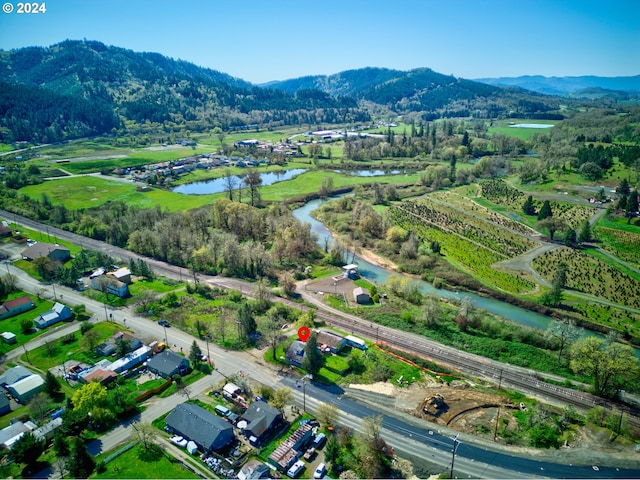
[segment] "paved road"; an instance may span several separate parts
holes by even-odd
[[[296,377],[285,372],[279,373],[263,363],[260,352],[228,352],[210,344],[209,350],[219,372],[204,378],[190,386],[191,396],[196,396],[211,388],[221,377],[242,370],[246,375],[276,388],[283,386],[291,388],[298,406],[306,403],[308,410],[313,411],[320,402],[329,402],[338,405],[341,410],[341,423],[360,429],[361,418],[383,414],[383,435],[400,456],[411,455],[426,459],[446,470],[450,464],[452,440],[446,435],[441,435],[404,419],[392,416],[379,405],[377,410],[347,399],[339,387],[329,388],[309,383],[302,392],[296,386]],[[463,447],[459,448],[456,458],[456,474],[477,477],[506,478],[541,476],[572,478],[640,478],[640,469],[616,470],[614,466],[596,471],[588,467],[572,467],[554,462],[543,462],[495,451],[491,448],[475,445],[476,438],[463,439]],[[113,320],[143,336],[162,339],[166,333],[168,342],[173,348],[188,351],[195,338],[174,328],[164,329],[154,322],[137,316],[127,309],[113,310]],[[104,305],[61,286],[56,286],[57,294],[70,303],[84,303],[95,321],[105,318]],[[151,420],[169,411],[185,398],[175,395],[165,399],[152,399],[138,420]],[[93,451],[108,450],[130,439],[130,430],[125,423],[101,438],[98,444],[92,447]],[[18,274],[24,290],[33,292],[42,289],[43,285],[27,276],[22,271],[8,266],[12,273]],[[246,283],[232,279],[212,278],[213,283],[249,292],[251,288]],[[63,326],[48,335],[60,336],[78,324],[71,323]],[[169,271],[175,278],[176,272],[169,266],[164,264],[162,271]],[[42,343],[43,337],[38,337],[27,349]],[[207,345],[199,341],[200,348],[206,351]],[[14,350],[11,355],[18,355],[22,353]]]

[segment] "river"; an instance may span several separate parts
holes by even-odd
[[[549,325],[551,318],[537,313],[493,298],[480,296],[469,292],[455,292],[444,289],[437,289],[431,284],[421,280],[417,280],[421,293],[437,295],[442,298],[459,300],[468,299],[477,307],[525,326],[546,330]],[[324,224],[311,216],[311,212],[319,207],[323,203],[332,199],[324,200],[319,199],[308,202],[303,206],[294,210],[293,214],[298,220],[311,225],[312,231],[318,235],[318,243],[323,247],[325,238],[329,237],[331,242],[333,238],[331,233]],[[390,275],[403,275],[395,272],[391,272],[371,263],[356,255],[356,261],[360,275],[365,278],[380,284],[384,284]],[[640,359],[640,348],[634,348],[635,356]],[[585,329],[585,335],[602,336]]]

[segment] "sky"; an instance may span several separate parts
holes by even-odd
[[[93,40],[137,51],[155,52],[217,70],[256,84],[311,75],[327,75],[368,66],[405,70],[427,67],[437,72],[467,79],[528,75],[561,76],[628,76],[640,74],[640,0],[339,0],[45,0],[46,13],[17,14],[18,2],[0,0],[0,48],[6,50],[30,46],[49,46],[64,40]]]

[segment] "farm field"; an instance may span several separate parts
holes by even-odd
[[[517,276],[495,270],[492,265],[521,254],[536,246],[536,242],[501,226],[458,210],[434,202],[424,201],[408,201],[390,208],[390,212],[395,223],[407,230],[412,230],[425,242],[437,241],[447,259],[470,273],[478,279],[496,288],[516,295],[529,293],[537,287],[533,282]]]
[[[533,128],[511,127],[510,124],[529,124],[552,125],[558,125],[562,120],[541,120],[519,119],[509,119],[507,120],[495,120],[489,128],[487,133],[490,135],[497,134],[509,137],[515,137],[524,140],[530,140],[535,134],[548,133],[553,129],[551,128]]]

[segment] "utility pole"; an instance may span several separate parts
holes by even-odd
[[[450,473],[450,478],[453,478],[454,465],[455,455],[458,447],[461,442],[458,440],[459,434],[456,435],[456,436],[452,438],[453,442],[452,455],[452,459]]]

